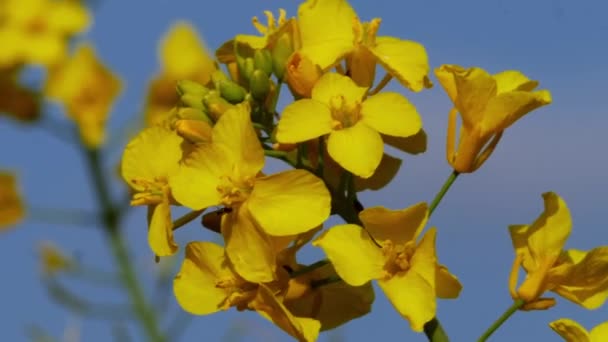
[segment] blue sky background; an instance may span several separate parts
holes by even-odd
[[[554,190],[567,201],[575,223],[567,248],[587,249],[608,244],[608,228],[605,221],[608,165],[607,109],[605,81],[608,77],[608,23],[605,19],[608,3],[599,0],[575,1],[556,0],[366,1],[351,1],[362,19],[383,18],[380,34],[415,40],[425,44],[433,68],[443,63],[482,67],[492,72],[518,68],[553,93],[553,104],[532,113],[507,131],[494,154],[478,173],[460,177],[431,219],[431,224],[438,227],[438,252],[441,261],[464,282],[464,289],[459,300],[439,302],[438,315],[453,341],[470,341],[478,337],[512,302],[506,285],[513,256],[507,225],[532,222],[542,210],[541,192]],[[142,107],[147,83],[158,69],[157,43],[162,34],[178,19],[190,20],[200,31],[211,49],[237,33],[255,33],[249,19],[267,9],[286,8],[291,16],[296,14],[297,3],[281,1],[137,1],[97,0],[94,25],[85,38],[93,42],[102,60],[123,78],[126,88],[116,105],[109,125],[114,132],[130,124]],[[27,341],[26,327],[34,323],[60,339],[69,326],[80,330],[81,341],[106,341],[112,339],[111,324],[101,320],[79,318],[50,301],[39,281],[36,246],[41,240],[50,240],[86,263],[110,270],[113,265],[104,236],[93,228],[37,223],[31,220],[0,236],[0,329],[3,341]],[[35,206],[94,209],[95,203],[78,150],[53,138],[47,132],[0,119],[0,168],[18,171],[26,201]],[[401,172],[391,185],[379,192],[366,192],[360,197],[365,206],[381,205],[399,209],[421,201],[430,201],[450,172],[444,156],[446,120],[450,102],[439,86],[413,95],[394,84],[389,88],[403,92],[417,105],[429,137],[428,152],[418,157],[406,156]],[[290,338],[254,313],[230,311],[193,319],[180,331],[185,341],[284,341]],[[547,325],[552,319],[571,317],[589,328],[608,320],[607,307],[590,312],[559,298],[557,306],[546,312],[519,312],[494,335],[493,341],[560,341]],[[414,334],[390,305],[379,290],[371,314],[321,336],[321,341],[366,341],[376,338],[394,338],[424,342],[424,335]],[[160,301],[169,299],[166,324],[179,310],[169,292],[154,293],[153,275],[157,270],[147,246],[144,209],[134,208],[125,222],[125,229],[136,264],[149,295]],[[124,298],[115,290],[72,281],[66,284],[91,301],[117,303]],[[190,240],[217,239],[194,225],[176,234],[181,245]],[[126,141],[117,139],[106,160],[108,172],[112,172]],[[305,253],[303,261],[313,261],[321,255],[317,250]],[[127,324],[134,341],[142,340],[139,330]],[[120,198],[120,182],[116,182],[116,199]],[[180,315],[179,320],[187,324],[187,315]]]

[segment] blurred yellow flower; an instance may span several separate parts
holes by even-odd
[[[320,323],[315,319],[294,316],[278,298],[285,289],[285,279],[263,284],[258,284],[247,281],[231,268],[231,263],[227,258],[223,248],[210,242],[191,242],[186,247],[186,253],[184,262],[174,281],[174,291],[177,301],[184,310],[197,315],[205,315],[235,307],[239,310],[254,310],[300,341],[315,341],[319,333]]]
[[[0,171],[0,230],[4,230],[9,226],[17,224],[24,218],[25,214],[24,204],[23,203],[17,187],[17,183],[14,174],[3,171]]]
[[[277,127],[276,139],[280,143],[299,143],[328,134],[327,147],[330,156],[347,171],[364,178],[369,178],[379,165],[383,155],[383,141],[380,133],[393,136],[404,137],[413,136],[421,130],[422,122],[414,106],[402,95],[392,92],[384,92],[366,98],[367,88],[358,86],[349,78],[335,73],[327,73],[321,77],[312,90],[312,98],[298,100],[285,107]]]
[[[435,248],[436,229],[432,228],[416,243],[420,234],[428,219],[428,209],[426,203],[421,203],[402,210],[391,210],[381,207],[367,208],[359,214],[365,228],[352,224],[338,225],[324,232],[313,244],[323,249],[339,276],[347,283],[354,286],[359,286],[375,279],[395,308],[410,324],[414,331],[421,332],[425,323],[429,321],[436,315],[436,297],[445,298],[454,298],[458,296],[462,286],[457,279],[443,266],[437,263]]]
[[[482,69],[474,67],[466,69],[456,65],[443,65],[434,71],[439,81],[454,104],[454,108],[450,111],[447,136],[447,160],[457,172],[472,172],[479,168],[491,154],[502,135],[503,131],[532,110],[551,103],[551,93],[546,90],[533,91],[538,85],[537,81],[530,80],[520,72],[510,70],[491,75]],[[455,152],[454,147],[457,136],[457,113],[461,113],[462,125],[458,139],[458,147]]]
[[[240,105],[236,108],[228,110],[219,119],[212,130],[212,143],[203,145],[186,159],[174,176],[170,178],[170,186],[176,200],[183,205],[196,210],[218,205],[222,205],[230,211],[222,217],[221,228],[226,244],[227,253],[236,270],[243,278],[253,282],[267,282],[275,279],[275,257],[269,247],[269,239],[267,234],[282,236],[298,234],[312,229],[320,224],[330,215],[330,194],[320,179],[305,170],[291,170],[268,176],[260,175],[264,164],[264,152],[251,123],[249,106]],[[253,252],[257,257],[249,257]]]
[[[510,289],[513,299],[521,299],[525,301],[524,309],[543,309],[553,306],[556,302],[551,298],[539,298],[546,291],[552,291],[567,299],[588,309],[593,309],[602,305],[608,296],[608,246],[599,247],[587,252],[573,249],[564,251],[564,245],[570,234],[572,225],[570,213],[564,201],[555,193],[550,192],[543,194],[545,210],[531,225],[511,225],[509,229],[516,255],[510,280]],[[520,265],[527,273],[526,277],[517,290],[516,288]]]
[[[40,110],[39,95],[33,91],[18,84],[18,79],[23,68],[17,67],[11,68],[0,68],[0,100],[0,115],[6,115],[23,122],[29,122],[34,121],[40,117]]]
[[[68,270],[74,266],[73,261],[67,256],[56,246],[50,242],[44,242],[39,245],[39,249],[41,265],[42,271],[45,276],[52,276],[62,271]]]
[[[91,19],[85,7],[78,1],[36,0],[3,0],[0,4],[0,46],[0,66],[13,65],[24,63],[30,63],[48,65],[52,65],[62,61],[66,57],[69,38],[86,30],[90,23]]]
[[[160,73],[151,81],[146,101],[145,120],[147,125],[153,125],[162,121],[167,118],[171,109],[178,103],[179,97],[175,89],[178,81],[183,80],[195,81],[206,86],[211,80],[212,73],[218,69],[213,57],[209,53],[203,41],[198,35],[195,29],[189,22],[179,21],[173,25],[163,38],[159,48],[161,67]]]
[[[557,333],[567,342],[601,342],[608,341],[608,322],[601,323],[588,332],[586,329],[576,322],[570,319],[561,318],[550,323],[550,327]]]
[[[176,170],[182,155],[181,145],[184,140],[174,132],[163,126],[154,126],[145,129],[134,138],[126,147],[123,154],[121,166],[122,177],[135,192],[131,205],[148,205],[148,221],[149,226],[148,241],[153,252],[158,256],[166,256],[174,254],[178,248],[173,238],[172,222],[170,208],[171,197],[169,186],[169,178]]]
[[[345,58],[349,74],[358,85],[365,87],[369,87],[374,83],[376,64],[381,64],[388,73],[393,76],[404,86],[413,91],[419,91],[432,85],[428,79],[429,67],[427,54],[423,46],[419,43],[392,37],[376,36],[381,21],[378,17],[367,23],[361,23],[354,10],[346,0],[309,0],[299,6],[298,15],[298,21],[301,38],[301,53],[305,55],[324,70],[330,69]]]
[[[121,82],[109,69],[98,60],[92,46],[87,44],[79,46],[73,56],[49,70],[49,75],[45,87],[45,93],[51,98],[63,104],[67,114],[78,126],[82,142],[89,148],[97,148],[105,142],[106,128],[106,122],[113,103],[121,89]]]

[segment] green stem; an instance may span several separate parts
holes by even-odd
[[[484,342],[506,321],[525,303],[523,300],[519,299],[514,301],[512,305],[488,328],[478,340],[478,342]]]
[[[446,180],[443,185],[439,192],[438,192],[433,200],[430,205],[429,210],[429,217],[433,213],[442,199],[456,179],[460,173],[454,170]]]
[[[113,255],[118,265],[122,282],[130,297],[133,310],[139,320],[146,335],[149,341],[160,342],[165,340],[160,331],[157,323],[155,315],[145,298],[129,256],[128,251],[121,233],[118,222],[118,213],[112,202],[103,172],[103,168],[100,158],[99,151],[95,149],[87,149],[85,152],[87,163],[96,194],[103,214],[103,221]]]
[[[264,149],[264,155],[275,158],[282,159],[286,158],[287,154],[285,151]]]
[[[310,272],[326,265],[329,264],[329,260],[325,259],[322,259],[312,264],[299,269],[291,273],[289,277],[294,278],[306,273]]]
[[[449,342],[449,339],[439,320],[435,317],[424,325],[424,332],[427,337],[429,341],[438,342]]]
[[[174,221],[173,220],[172,226],[172,230],[176,230],[180,228],[200,216],[204,210],[204,209],[200,210],[195,210],[188,213],[180,217]]]

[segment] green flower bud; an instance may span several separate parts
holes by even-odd
[[[232,104],[236,104],[242,102],[245,98],[247,91],[242,87],[238,84],[232,81],[228,80],[220,80],[218,89],[222,97]]]
[[[177,93],[181,96],[187,94],[197,95],[202,96],[209,92],[209,89],[197,82],[189,80],[181,80],[177,82]]]
[[[246,80],[249,80],[252,74],[255,69],[255,63],[253,58],[249,57],[244,58],[237,55],[237,66],[239,70],[240,75]]]
[[[205,106],[210,117],[215,121],[228,109],[234,106],[227,101],[216,91],[210,91],[203,99],[203,103]]]
[[[256,50],[254,53],[254,65],[256,70],[260,70],[264,71],[266,75],[271,75],[273,70],[272,53],[264,48],[263,50]]]
[[[205,95],[194,94],[190,93],[186,93],[180,97],[180,100],[183,105],[183,106],[197,109],[202,110],[206,109],[205,108],[203,104],[203,98]]]
[[[282,35],[276,42],[275,46],[272,50],[272,62],[274,74],[279,78],[277,79],[283,80],[285,73],[286,67],[290,56],[293,52],[293,48],[290,37],[287,35]]]
[[[253,98],[258,101],[264,101],[268,94],[270,90],[270,83],[269,74],[259,69],[254,71],[251,77],[250,82],[250,91]]]
[[[219,91],[219,86],[221,81],[226,81],[230,79],[220,70],[217,70],[213,72],[211,76],[211,79],[215,87],[215,89],[218,89]]]

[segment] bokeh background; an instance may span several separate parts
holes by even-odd
[[[437,0],[419,1],[351,1],[362,19],[383,18],[380,34],[415,40],[425,44],[433,68],[443,63],[482,67],[492,72],[518,68],[553,94],[553,104],[532,113],[506,132],[494,155],[477,173],[460,177],[432,217],[431,224],[439,228],[437,247],[440,260],[459,276],[465,288],[458,300],[439,302],[438,316],[454,342],[475,340],[511,303],[507,282],[513,256],[507,225],[532,222],[542,210],[541,193],[551,190],[561,195],[569,205],[575,224],[567,248],[587,249],[608,244],[608,227],[606,222],[608,183],[608,101],[608,44],[608,3],[600,0],[573,1],[559,0]],[[296,15],[297,1],[238,1],[162,0],[144,1],[93,0],[94,25],[82,39],[93,42],[101,59],[125,81],[125,89],[114,108],[110,122],[110,132],[128,132],[140,116],[148,83],[159,69],[157,51],[158,40],[178,18],[192,22],[212,50],[237,33],[254,33],[250,18],[266,9],[286,8],[289,15]],[[40,281],[38,242],[48,239],[87,264],[111,271],[113,267],[104,236],[95,226],[47,224],[30,220],[0,235],[0,332],[2,341],[30,341],[33,325],[60,340],[109,341],[126,331],[133,341],[144,340],[135,326],[117,315],[112,320],[82,318],[51,301]],[[0,166],[18,172],[23,194],[30,205],[40,207],[61,207],[90,210],[96,206],[79,151],[43,131],[0,118]],[[131,251],[148,293],[167,317],[162,326],[173,324],[173,338],[188,341],[287,341],[289,337],[253,312],[230,311],[203,317],[190,317],[178,308],[168,287],[154,283],[159,267],[170,270],[170,261],[155,265],[147,244],[144,208],[135,208],[129,212],[125,227]],[[450,102],[439,86],[411,95],[394,83],[388,88],[402,92],[417,105],[429,137],[427,153],[417,156],[398,155],[405,158],[400,174],[387,189],[361,194],[362,204],[402,208],[420,201],[430,201],[450,172],[445,159],[445,129]],[[547,325],[559,317],[573,318],[588,328],[608,320],[607,307],[590,312],[559,298],[557,306],[548,311],[518,312],[493,336],[492,341],[560,341]],[[379,291],[371,314],[321,336],[320,341],[367,341],[375,339],[425,341],[424,335],[412,333],[406,321],[402,320]],[[125,299],[110,285],[101,287],[77,281],[67,283],[75,292],[93,302],[118,303]],[[217,239],[194,223],[178,232],[176,239],[183,247],[186,241]],[[113,172],[127,141],[125,136],[115,135],[108,147],[107,172]],[[311,248],[303,256],[303,261],[312,262],[322,255]],[[63,118],[57,108],[49,107],[49,115]],[[117,180],[115,194],[118,199],[123,192]],[[32,72],[32,82],[41,75]]]

